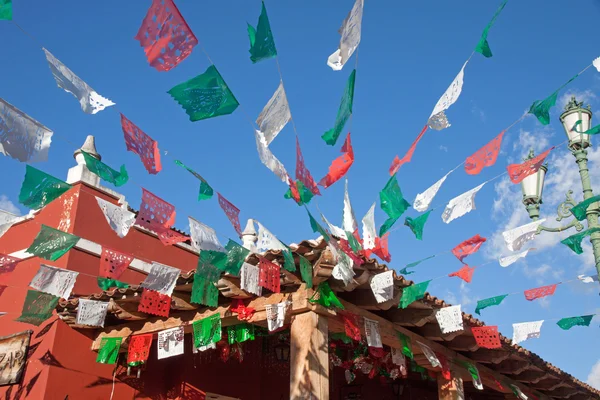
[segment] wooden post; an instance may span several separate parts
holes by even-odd
[[[291,327],[290,349],[291,353],[290,362],[290,399],[297,400],[329,400],[329,367],[328,344],[328,318],[313,312],[308,312],[294,316]]]
[[[438,395],[440,400],[465,400],[464,391],[462,378],[453,375],[451,380],[447,380],[441,375],[443,374],[438,374],[437,380],[438,384]]]

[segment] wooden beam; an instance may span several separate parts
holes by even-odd
[[[479,349],[479,347],[476,342],[472,336],[463,335],[457,337],[451,341],[444,344],[449,348],[456,351],[475,351]]]
[[[434,323],[429,323],[423,326],[417,330],[421,335],[428,339],[436,341],[450,341],[459,336],[463,334],[463,331],[459,331],[446,334],[442,334],[439,324],[436,322]]]
[[[553,376],[550,377],[542,380],[537,383],[530,385],[532,387],[538,390],[547,391],[552,391],[564,385],[566,385],[563,381]]]
[[[500,349],[496,350],[488,349],[484,349],[482,348],[478,350],[469,354],[468,353],[469,358],[482,363],[491,364],[498,364],[507,359],[511,356],[511,353]]]
[[[184,325],[186,332],[191,332],[191,324],[195,321],[202,319],[217,313],[221,315],[222,321],[222,326],[234,325],[239,322],[235,314],[229,310],[229,305],[222,305],[215,308],[203,308],[196,311],[188,311],[178,312],[166,319],[158,317],[154,317],[143,321],[131,322],[120,325],[108,327],[101,330],[92,345],[92,350],[98,350],[102,338],[109,337],[120,337],[125,338],[135,334],[152,333],[171,328]],[[291,294],[275,293],[253,299],[247,306],[257,310],[249,322],[261,325],[266,325],[266,315],[265,306],[269,304],[276,304],[289,299],[292,303],[288,315],[292,315],[301,313],[311,310],[311,305],[307,300],[312,294],[313,290],[307,290],[303,284],[298,291]]]
[[[357,306],[367,310],[387,310],[393,307],[397,308],[402,292],[399,288],[394,288],[394,295],[392,299],[381,303],[378,303],[370,287],[367,289],[357,289],[351,292],[339,292],[338,295],[347,301]],[[366,272],[367,276],[369,274],[366,270],[363,274],[363,276]]]
[[[438,398],[441,400],[465,400],[464,390],[462,378],[453,375],[451,380],[447,380],[441,375],[443,374],[438,374],[437,378],[438,388]]]
[[[532,370],[527,370],[514,377],[515,379],[521,382],[527,383],[531,383],[535,384],[551,376],[546,371]]]
[[[570,398],[575,395],[581,393],[580,391],[575,388],[571,387],[560,387],[553,390],[552,391],[549,395],[555,398],[563,398],[567,399]]]
[[[308,312],[296,316],[292,323],[290,334],[290,399],[301,400],[310,399],[329,400],[329,371],[328,338],[328,318],[313,312]]]
[[[496,365],[492,368],[496,371],[503,374],[509,374],[516,375],[520,374],[524,371],[533,367],[530,362],[525,361],[511,360],[506,360]]]
[[[410,308],[402,309],[396,307],[389,310],[385,315],[387,319],[396,324],[403,326],[420,327],[434,320],[435,318],[434,310],[430,309],[414,309]]]

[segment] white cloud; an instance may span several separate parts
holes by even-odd
[[[597,98],[596,94],[590,89],[587,89],[583,91],[575,90],[569,90],[564,92],[560,97],[557,102],[557,108],[561,114],[565,106],[570,100],[571,96],[575,96],[577,101],[583,101],[585,106],[589,103],[594,103]]]
[[[6,195],[0,195],[0,210],[3,210],[9,212],[13,214],[20,215],[20,210],[10,201]]]
[[[485,122],[486,120],[486,115],[484,111],[476,105],[474,103],[471,108],[471,113],[474,115],[478,116],[482,122]]]
[[[600,360],[598,360],[592,367],[590,373],[588,374],[587,381],[588,384],[596,388],[596,389],[600,389]]]
[[[441,145],[440,144],[439,149],[445,152],[448,152],[448,147]]]

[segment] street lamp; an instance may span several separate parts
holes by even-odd
[[[584,134],[591,126],[592,111],[589,106],[585,107],[572,96],[564,111],[559,117],[568,139],[568,147],[575,158],[581,179],[584,200],[590,199],[593,195],[588,167],[587,148],[591,146],[590,135]],[[535,173],[525,178],[521,183],[523,195],[523,202],[531,219],[535,220],[539,219],[539,209],[542,202],[542,194],[544,181],[548,166],[543,166]],[[573,191],[569,190],[566,195],[566,200],[558,206],[556,220],[559,221],[572,216],[571,208],[577,205],[572,196]],[[562,232],[573,227],[579,232],[585,228],[575,217],[568,224],[554,228],[539,226],[537,230],[537,235],[543,231],[554,232]],[[588,229],[600,226],[598,222],[599,211],[598,203],[594,203],[588,207],[586,214]],[[595,232],[590,235],[597,270],[600,274],[600,232]],[[531,150],[527,159],[534,158],[533,150]]]

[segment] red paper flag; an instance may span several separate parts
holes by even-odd
[[[0,253],[0,274],[5,273],[11,272],[15,269],[17,264],[22,260],[5,254]]]
[[[482,237],[478,234],[471,238],[461,243],[454,248],[452,252],[460,261],[464,263],[463,260],[468,256],[478,251],[481,246],[487,239]]]
[[[325,188],[327,188],[340,179],[346,174],[352,165],[354,161],[354,155],[352,146],[351,141],[350,133],[348,133],[345,141],[340,152],[345,153],[341,156],[340,156],[334,160],[329,168],[328,174],[320,180],[319,184]]]
[[[100,270],[99,275],[106,278],[119,279],[123,272],[128,268],[134,257],[125,253],[103,247],[100,259]]]
[[[296,179],[300,180],[304,185],[307,188],[315,195],[321,195],[317,185],[308,169],[305,164],[304,161],[299,142],[298,137],[296,137],[296,149],[297,153],[296,168]],[[294,195],[293,190],[291,195]]]
[[[260,270],[259,275],[259,286],[266,288],[275,293],[280,293],[280,266],[275,264],[263,257],[259,257],[259,266]]]
[[[387,262],[391,262],[391,256],[389,252],[389,246],[388,242],[389,236],[389,231],[382,238],[376,237],[375,240],[375,248],[371,250],[375,254],[382,260]]]
[[[8,287],[4,285],[0,285],[0,297],[1,297],[4,291],[4,290]]]
[[[194,46],[198,44],[198,40],[194,35],[172,0],[154,0],[149,9],[135,38],[144,49],[149,63],[159,71],[168,71],[173,68],[190,55]]]
[[[160,158],[160,154],[157,142],[141,130],[122,114],[121,115],[121,123],[124,134],[127,150],[137,154],[140,158],[149,174],[156,174],[161,171],[162,167]]]
[[[176,212],[174,206],[143,188],[142,203],[136,219],[136,224],[146,228],[156,233],[161,241],[165,245],[170,245],[188,240],[189,238],[171,229],[175,221]]]
[[[290,188],[291,194],[296,203],[300,203],[301,199],[299,191],[295,182],[288,176],[288,184]]]
[[[346,335],[352,339],[356,341],[361,341],[361,336],[360,329],[358,325],[358,315],[352,314],[345,312],[340,312],[339,314],[343,321]]]
[[[475,175],[480,173],[484,167],[492,166],[496,161],[499,153],[504,133],[506,133],[503,131],[487,144],[472,155],[466,158],[465,163],[465,172],[471,175]]]
[[[470,283],[472,279],[473,274],[476,267],[469,267],[469,266],[465,264],[461,269],[448,275],[450,277],[458,277],[464,280],[465,282]]]
[[[555,291],[558,284],[552,284],[554,285],[550,285],[537,288],[533,289],[527,290],[524,292],[525,296],[528,301],[532,301],[536,299],[544,297],[553,295]]]
[[[492,349],[500,348],[501,344],[499,336],[498,327],[496,326],[485,326],[481,327],[471,327],[472,332],[476,342],[478,346],[483,348]]]
[[[130,340],[128,350],[127,363],[144,362],[148,360],[152,342],[152,334],[144,334],[138,335],[130,336]]]
[[[240,210],[231,203],[218,192],[218,198],[219,204],[222,209],[225,213],[232,224],[237,233],[241,238],[242,232],[239,217]]]
[[[506,167],[511,181],[515,184],[520,183],[524,178],[537,172],[540,168],[548,155],[555,147],[552,147],[543,153],[531,159],[526,161],[521,164],[512,164]]]
[[[447,380],[451,380],[452,376],[451,377],[450,365],[447,357],[444,355],[440,353],[436,352],[434,352],[439,361],[441,365],[442,371],[442,376]]]
[[[349,244],[347,240],[344,239],[340,239],[338,245],[339,243],[339,248],[349,257],[353,260],[352,261],[358,265],[362,265],[364,262],[361,257],[354,253]]]
[[[238,314],[237,316],[238,320],[245,321],[249,321],[255,313],[255,309],[251,307],[247,307],[244,303],[242,299],[233,299],[229,310]]]
[[[143,289],[138,308],[138,311],[145,313],[159,316],[168,317],[171,304],[171,297],[167,295],[151,290]]]
[[[393,176],[399,169],[402,165],[406,163],[411,161],[414,152],[418,143],[427,130],[429,125],[425,125],[424,127],[402,159],[400,159],[396,156],[389,170],[390,176]]]

